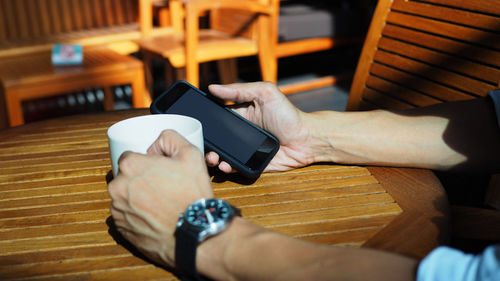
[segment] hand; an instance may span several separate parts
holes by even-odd
[[[280,142],[280,150],[264,171],[283,171],[304,166],[312,163],[312,158],[310,149],[307,144],[309,135],[307,128],[304,124],[304,118],[305,114],[296,108],[279,90],[274,84],[267,82],[260,82],[256,83],[223,85],[210,85],[209,89],[211,93],[220,98],[227,101],[233,101],[237,104],[243,104],[233,108],[233,110],[244,117],[277,137]],[[234,171],[228,163],[219,160],[219,156],[214,152],[209,152],[206,156],[207,164],[213,167],[218,165],[219,169],[227,173]]]
[[[158,263],[169,266],[175,266],[175,239],[174,234],[179,214],[185,211],[188,205],[201,198],[209,198],[214,197],[205,163],[201,152],[176,132],[166,130],[160,136],[148,150],[148,155],[127,152],[122,155],[119,162],[119,172],[116,178],[108,184],[108,190],[112,200],[111,212],[118,230],[128,240],[147,256]]]

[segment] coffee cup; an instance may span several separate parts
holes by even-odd
[[[168,129],[176,131],[204,153],[204,145],[202,127],[201,122],[191,117],[172,114],[154,114],[135,117],[123,120],[116,123],[109,127],[107,132],[112,166],[114,176],[116,176],[119,170],[118,161],[122,153],[126,151],[130,151],[139,153],[146,154],[147,150],[159,136],[161,132]]]

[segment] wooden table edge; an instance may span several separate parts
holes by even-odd
[[[431,170],[424,169],[379,167],[372,166],[367,168],[399,205],[403,211],[401,214],[374,236],[364,243],[362,247],[374,248],[404,255],[420,259],[424,257],[435,247],[449,243],[451,227],[450,208],[445,190],[438,179]],[[422,227],[422,222],[429,220],[433,223],[432,227]]]

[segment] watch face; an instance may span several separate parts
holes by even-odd
[[[225,221],[232,215],[232,211],[231,207],[228,203],[223,200],[215,199],[206,199],[198,201],[194,204],[190,205],[186,211],[185,216],[186,221],[192,225],[197,227],[206,228],[219,221]]]

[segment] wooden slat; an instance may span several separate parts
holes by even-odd
[[[401,100],[415,106],[427,106],[439,103],[441,101],[435,98],[429,96],[423,93],[415,91],[386,80],[380,78],[375,76],[369,76],[366,85],[370,88],[376,90],[376,91],[385,93],[391,96],[396,97]]]
[[[109,208],[110,200],[104,200],[102,201],[97,201],[90,204],[87,202],[82,203],[64,204],[53,206],[49,206],[32,208],[28,208],[16,210],[6,210],[0,211],[0,226],[4,229],[31,227],[36,227],[50,225],[74,223],[78,223],[98,221],[103,221],[109,214]]]
[[[388,16],[387,21],[390,23],[395,24],[409,28],[412,28],[439,35],[451,38],[455,38],[459,40],[494,49],[500,50],[500,35],[494,33],[481,30],[440,21],[397,12],[391,12]]]
[[[31,0],[32,1],[27,1],[26,10],[26,15],[27,13],[26,19],[29,23],[30,38],[31,37],[37,38],[42,36],[41,31],[40,11],[38,7],[39,2]]]
[[[388,65],[427,79],[449,87],[452,87],[477,96],[486,96],[489,91],[494,90],[496,86],[489,84],[483,83],[474,79],[435,67],[407,58],[380,50],[375,56],[375,61]]]
[[[30,34],[29,25],[28,27],[29,22],[26,12],[27,10],[25,4],[25,0],[16,0],[18,1],[13,1],[16,8],[15,9],[15,14],[17,19],[16,23],[18,27],[19,31],[19,36],[21,39],[25,39],[29,38]]]
[[[49,0],[38,0],[37,3],[37,7],[40,18],[40,31],[41,35],[46,35],[50,33],[51,29],[51,25],[49,17],[49,13],[48,8],[49,6],[47,2]]]
[[[383,93],[379,92],[369,88],[365,88],[363,91],[363,100],[370,104],[375,105],[379,108],[392,109],[406,109],[413,108],[413,106],[398,99],[392,97]]]
[[[106,26],[110,26],[116,24],[115,13],[114,13],[112,5],[111,0],[101,0],[102,4],[102,13],[103,11],[104,21]]]
[[[39,263],[50,263],[57,262],[61,260],[77,260],[84,261],[90,259],[117,256],[122,256],[130,253],[124,247],[117,247],[114,245],[101,246],[64,249],[49,250],[41,252],[32,252],[28,254],[15,254],[9,255],[9,259],[0,259],[0,267],[5,267],[25,264],[29,265]]]
[[[0,269],[0,276],[6,279],[10,280],[14,278],[27,278],[48,275],[57,268],[58,274],[76,273],[85,272],[89,265],[91,263],[94,270],[112,270],[120,268],[126,268],[136,266],[144,266],[149,265],[144,261],[136,258],[131,255],[123,255],[119,256],[106,257],[92,261],[83,262],[78,260],[68,261],[62,264],[53,263],[41,264],[33,264],[29,266],[11,269]]]
[[[500,78],[500,68],[496,68],[466,60],[458,57],[452,56],[417,46],[392,39],[383,37],[379,42],[379,48],[383,50],[398,54],[407,57],[438,67],[451,71],[457,72],[474,78],[477,80],[484,80],[495,86]]]
[[[274,226],[270,227],[270,229],[292,236],[301,236],[312,235],[323,232],[326,229],[328,229],[339,232],[348,231],[351,229],[374,228],[380,227],[382,225],[387,221],[388,216],[393,218],[394,214],[390,214],[388,215],[382,215],[375,217],[363,217],[344,219],[340,219],[328,221],[324,221],[281,226]]]
[[[5,190],[0,191],[0,196],[1,200],[11,200],[20,199],[25,200],[31,198],[41,198],[49,196],[62,196],[72,194],[81,194],[106,191],[106,185],[102,183],[86,183],[84,184],[77,184],[57,186],[52,186],[33,189],[25,189],[9,191]]]
[[[498,7],[500,7],[500,1],[498,0],[479,1],[475,0],[469,1],[471,0],[459,0],[461,1],[453,0],[426,0],[426,2],[429,2],[447,6],[468,10],[479,11],[488,14],[500,15],[500,11],[499,11]]]
[[[138,1],[130,0],[126,0],[124,6],[125,4],[124,9],[125,21],[128,23],[137,22],[138,20]]]
[[[83,17],[84,11],[83,2],[86,2],[84,1],[76,0],[72,0],[69,2],[70,8],[69,10],[71,13],[74,25],[74,29],[72,30],[82,30],[84,27]]]
[[[124,6],[124,2],[127,2],[123,0],[113,0],[113,11],[115,11],[115,17],[116,19],[115,24],[120,25],[124,23],[125,23],[124,16],[124,11],[125,13]]]
[[[82,280],[117,280],[126,281],[149,280],[154,280],[171,281],[179,279],[168,273],[163,269],[149,264],[148,265],[136,266],[131,266],[123,268],[118,268],[111,270],[104,269],[98,270],[90,270],[88,269],[84,272],[64,274],[53,274],[42,276],[43,277],[38,276],[35,280],[44,281],[48,280],[55,281]],[[88,267],[95,262],[92,261],[86,263]]]
[[[102,1],[100,0],[92,0],[92,4],[94,17],[95,27],[101,27],[103,26],[105,21],[102,8]]]
[[[89,192],[76,194],[52,195],[48,195],[40,197],[24,198],[17,199],[5,200],[0,201],[2,205],[0,210],[18,209],[25,208],[29,208],[49,206],[57,205],[62,204],[67,204],[98,201],[108,201],[109,198],[106,189],[95,192]]]
[[[60,15],[59,8],[57,1],[58,0],[48,0],[48,6],[49,11],[48,12],[51,24],[51,34],[57,34],[62,32],[63,31],[62,16]]]
[[[8,28],[6,20],[7,17],[3,2],[5,1],[0,1],[0,42],[2,42],[7,41],[8,37]],[[3,44],[1,43],[0,43],[1,46]]]
[[[82,0],[80,6],[81,6],[81,10],[83,26],[85,29],[89,29],[93,27],[94,25],[94,23],[92,11],[91,1],[83,0]]]
[[[466,43],[425,33],[394,25],[388,24],[384,29],[382,35],[397,39],[424,47],[441,52],[460,57],[488,65],[493,67],[500,68],[500,53],[483,47],[476,46]]]
[[[459,9],[422,2],[399,0],[395,0],[392,6],[392,10],[440,20],[465,26],[469,26],[481,29],[488,30],[492,32],[497,32],[500,26],[497,17],[491,15],[478,13],[477,10],[473,13],[471,10]],[[498,2],[497,10],[499,10],[500,5],[500,1],[494,0]],[[456,2],[475,2],[473,1],[453,1]],[[480,1],[482,7],[485,1]],[[492,0],[485,2],[494,2]]]
[[[4,19],[8,37],[11,40],[17,40],[20,38],[19,33],[19,28],[16,22],[16,18],[15,17],[16,13],[15,6],[14,7],[15,1],[3,0],[2,3],[3,3],[2,7],[4,11],[5,19]]]
[[[453,89],[423,78],[380,64],[374,62],[370,69],[371,73],[386,80],[391,81],[410,89],[425,93],[428,95],[443,101],[454,101],[472,99],[472,96],[464,92]]]
[[[76,15],[73,14],[70,4],[71,4],[69,0],[65,0],[63,1],[59,1],[59,11],[61,16],[62,28],[63,32],[70,32],[75,29],[74,23],[74,19]]]

